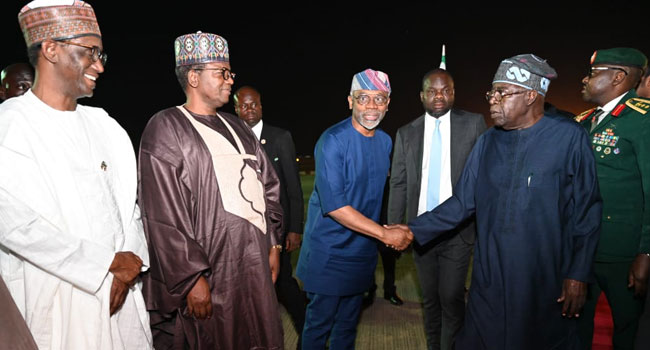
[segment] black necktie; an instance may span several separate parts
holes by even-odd
[[[604,110],[599,107],[596,110],[592,115],[591,123],[591,127],[590,132],[594,130],[598,124],[598,120],[601,115],[603,114]]]

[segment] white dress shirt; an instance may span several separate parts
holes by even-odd
[[[263,120],[260,119],[260,120],[256,125],[251,128],[258,140],[260,140],[263,126]]]
[[[441,120],[439,125],[442,139],[441,172],[440,177],[439,204],[443,202],[452,195],[451,173],[450,150],[450,110],[445,114],[437,119]],[[428,183],[429,165],[432,135],[435,127],[435,118],[427,113],[425,115],[422,163],[422,171],[420,192],[418,206],[418,216],[427,211],[427,197]]]
[[[626,92],[607,103],[602,107],[603,113],[599,116],[598,120],[598,124],[617,106],[619,102],[625,94],[626,94],[630,91],[626,91]]]

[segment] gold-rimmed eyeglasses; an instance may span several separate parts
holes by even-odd
[[[352,96],[357,102],[360,105],[367,105],[370,101],[372,99],[375,105],[380,106],[386,105],[388,101],[388,97],[385,96],[380,94],[371,96],[369,95],[361,94],[357,96]]]

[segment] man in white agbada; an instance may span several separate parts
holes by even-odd
[[[93,8],[81,1],[65,0],[36,0],[24,7],[19,14],[19,21],[27,44],[30,61],[36,68],[36,79],[31,90],[0,105],[0,273],[40,349],[152,349],[148,317],[137,278],[140,271],[148,266],[148,255],[136,199],[137,178],[134,152],[127,133],[102,109],[78,105],[77,98],[90,97],[107,60]]]

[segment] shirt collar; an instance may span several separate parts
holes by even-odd
[[[260,139],[263,126],[263,120],[260,119],[260,120],[255,126],[251,128],[259,141]]]
[[[626,91],[626,92],[610,101],[603,106],[602,109],[605,113],[609,113],[610,112],[617,106],[619,102],[629,91]]]

